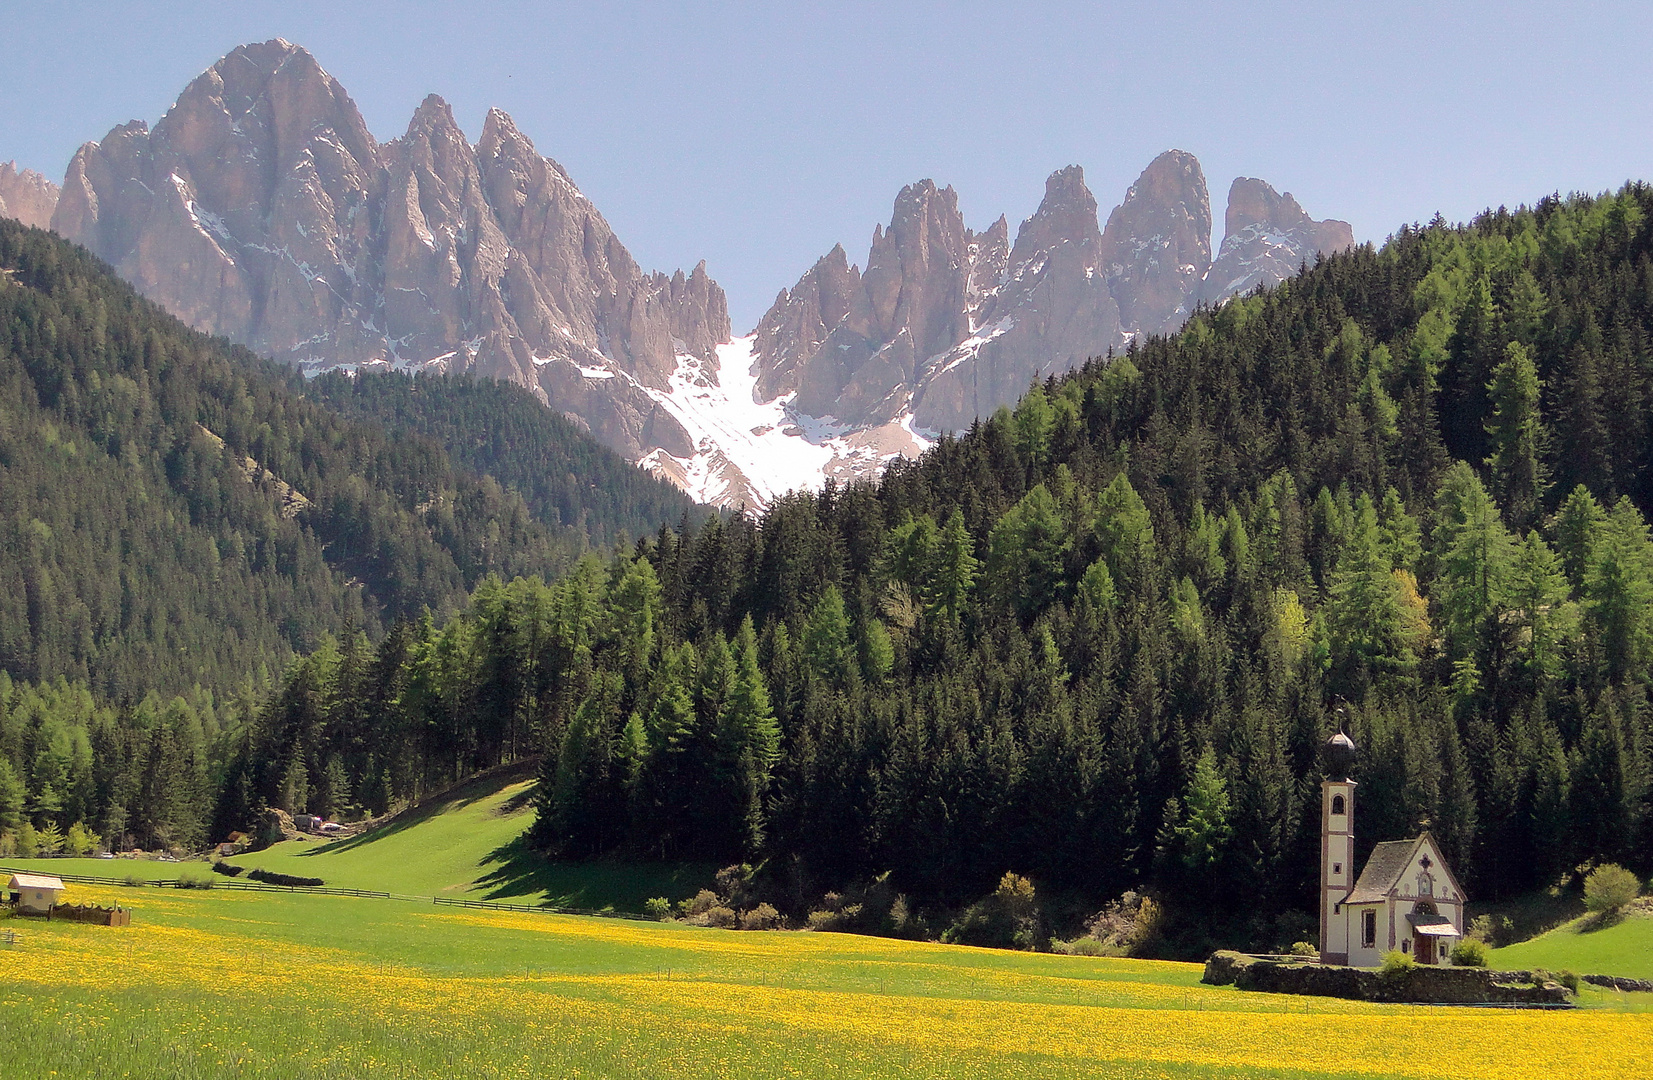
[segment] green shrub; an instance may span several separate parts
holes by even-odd
[[[1585,880],[1584,897],[1587,910],[1599,916],[1614,916],[1638,897],[1640,890],[1640,883],[1633,873],[1616,864],[1607,864],[1594,869]]]
[[[137,872],[128,872],[123,879],[123,884],[128,887],[144,887],[147,883]]]
[[[1556,983],[1566,988],[1576,996],[1579,990],[1581,979],[1576,973],[1565,970],[1557,972],[1544,969],[1535,969],[1531,974],[1531,981],[1534,986],[1542,986],[1548,983]]]
[[[942,935],[943,942],[998,948],[1032,950],[1048,948],[1049,940],[1042,928],[1043,920],[1033,885],[1025,878],[1007,871],[994,893],[972,904]]]
[[[1309,958],[1319,958],[1319,949],[1315,944],[1305,941],[1298,941],[1291,946],[1289,953],[1293,956]]]
[[[738,926],[739,918],[734,910],[719,904],[694,917],[693,921],[698,925],[717,928],[732,929]]]
[[[778,910],[766,902],[760,902],[757,906],[740,914],[739,921],[740,928],[744,930],[768,930],[778,928],[782,922]]]
[[[1386,978],[1398,978],[1406,975],[1417,967],[1416,961],[1412,955],[1398,950],[1390,950],[1384,954],[1379,971],[1380,975]]]
[[[1059,954],[1095,957],[1109,957],[1121,955],[1119,947],[1111,946],[1098,939],[1086,936],[1069,941],[1051,941],[1051,951]]]
[[[1473,937],[1466,937],[1455,944],[1450,953],[1450,960],[1454,966],[1487,968],[1489,951],[1485,942]]]
[[[176,880],[176,887],[182,889],[212,889],[215,883],[213,877],[209,874],[187,870],[181,872]]]
[[[811,910],[807,917],[807,924],[811,930],[827,932],[843,930],[846,922],[846,912],[827,909]],[[858,905],[853,914],[860,914]]]
[[[680,914],[690,918],[701,916],[713,908],[721,904],[721,899],[716,893],[708,889],[700,889],[694,897],[678,902],[677,906]]]
[[[102,839],[82,822],[74,822],[65,837],[64,845],[67,852],[78,856],[90,854],[101,847]]]
[[[222,861],[215,861],[212,865],[211,869],[215,873],[230,877],[234,877],[238,876],[244,872],[245,868]]]
[[[644,901],[644,913],[656,921],[669,921],[672,916],[672,906],[670,901],[663,897],[655,897]]]

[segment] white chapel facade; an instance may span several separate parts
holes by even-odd
[[[1347,778],[1355,757],[1355,744],[1340,732],[1327,743],[1325,757],[1330,777],[1322,783],[1320,958],[1323,963],[1368,967],[1378,967],[1385,952],[1398,949],[1422,964],[1444,964],[1454,943],[1462,937],[1466,895],[1428,831],[1413,839],[1377,843],[1357,879],[1354,875],[1354,819],[1356,782]]]

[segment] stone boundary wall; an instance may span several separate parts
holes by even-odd
[[[1653,981],[1629,978],[1600,975],[1585,975],[1580,978],[1585,982],[1600,987],[1630,992],[1653,992]]]
[[[1376,970],[1259,958],[1233,951],[1220,951],[1208,958],[1202,982],[1214,985],[1233,985],[1242,990],[1332,997],[1377,1002],[1447,1004],[1522,1004],[1567,1005],[1573,998],[1568,989],[1552,981],[1534,985],[1532,972],[1495,972],[1488,969],[1420,966],[1398,975],[1388,976]]]

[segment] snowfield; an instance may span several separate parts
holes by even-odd
[[[810,419],[790,411],[791,394],[766,402],[755,401],[754,335],[717,346],[718,372],[706,372],[699,357],[680,355],[668,391],[640,387],[684,426],[697,451],[686,460],[655,449],[639,465],[678,484],[696,501],[760,511],[782,494],[798,489],[819,490],[829,476],[840,479],[874,475],[894,456],[916,455],[931,444],[930,434],[913,429],[910,416],[901,418],[899,439],[869,438],[868,432],[853,432],[830,417]]]

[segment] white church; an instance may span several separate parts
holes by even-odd
[[[1322,963],[1363,967],[1378,967],[1385,952],[1396,950],[1409,954],[1420,964],[1445,964],[1454,943],[1462,937],[1466,896],[1428,831],[1413,839],[1377,843],[1358,878],[1353,875],[1355,782],[1347,778],[1355,759],[1355,744],[1341,732],[1328,741],[1324,754],[1329,778],[1323,782],[1321,850],[1320,957]]]

